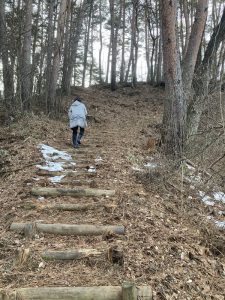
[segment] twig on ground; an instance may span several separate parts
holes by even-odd
[[[225,153],[223,153],[223,155],[218,158],[212,163],[211,164],[209,167],[209,169],[210,169],[221,160],[225,157]]]

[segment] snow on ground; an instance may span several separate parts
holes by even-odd
[[[66,167],[70,166],[76,166],[76,162],[72,161],[72,156],[66,152],[58,150],[50,146],[44,144],[40,144],[39,147],[43,156],[45,160],[45,164],[43,165],[36,165],[37,168],[51,172],[62,172],[62,175],[54,176],[48,178],[52,183],[56,184],[61,182],[61,181],[66,175],[65,176]],[[87,171],[91,173],[95,173],[96,171],[96,167],[91,165]],[[100,156],[96,156],[95,162],[99,162],[103,160]],[[77,170],[74,170],[70,172],[77,172]],[[59,159],[64,161],[56,161],[59,160]]]
[[[72,156],[64,151],[61,151],[54,148],[50,146],[44,144],[40,144],[39,147],[40,148],[44,158],[45,158],[46,161],[51,160],[56,160],[60,158],[60,159],[68,161],[68,160],[72,160]]]
[[[97,172],[96,171],[96,168],[94,166],[90,166],[88,170],[88,172],[93,173]]]
[[[61,181],[65,176],[66,175],[62,175],[58,176],[50,177],[49,179],[52,183],[57,184],[55,183],[60,183]]]
[[[201,191],[199,191],[199,196],[200,194],[201,199],[204,203],[205,205],[209,206],[213,206],[217,203],[216,202],[219,204],[218,202],[223,203],[225,203],[225,194],[222,192],[214,192],[213,191],[212,196],[206,195],[206,193]],[[206,217],[213,222],[217,227],[221,229],[225,229],[225,221],[217,220],[211,216]],[[217,213],[219,216],[223,216],[224,214],[224,212],[222,211],[217,211]]]
[[[152,162],[147,162],[149,163],[144,164],[144,167],[151,169],[153,169],[157,167],[158,165],[157,164]]]
[[[64,162],[54,162],[46,161],[46,165],[36,165],[37,168],[49,171],[51,172],[62,171],[64,170]]]
[[[72,160],[72,156],[64,151],[61,151],[54,148],[50,146],[44,144],[40,144],[39,147],[43,156],[45,160],[45,165],[36,165],[37,168],[51,172],[64,172],[65,162],[68,161]],[[62,175],[51,177],[48,179],[53,183],[60,183],[61,181],[65,176],[63,173]],[[70,162],[71,165],[75,166],[77,164],[74,162]],[[57,162],[58,159],[62,160],[64,161]]]
[[[222,192],[214,192],[213,194],[214,198],[216,201],[220,201],[224,203],[225,203],[225,194]]]
[[[99,156],[97,156],[95,160],[96,163],[103,161],[103,159]]]
[[[39,147],[44,158],[46,162],[46,165],[36,165],[37,168],[45,170],[52,172],[57,171],[63,171],[64,169],[64,162],[56,162],[56,160],[60,159],[66,161],[72,160],[72,156],[64,151],[61,151],[54,148],[50,146],[44,144],[40,144]],[[72,162],[71,162],[72,165],[76,164]]]

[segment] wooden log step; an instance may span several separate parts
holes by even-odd
[[[31,237],[35,235],[35,232],[39,232],[52,234],[65,235],[87,236],[89,235],[91,236],[100,235],[104,234],[108,232],[112,232],[116,234],[122,235],[126,232],[124,226],[120,225],[116,226],[117,225],[94,225],[84,224],[80,225],[60,224],[57,223],[53,224],[49,224],[37,223],[33,222],[35,223],[12,223],[10,227],[10,230],[18,232],[24,232],[27,236]]]
[[[74,189],[58,188],[52,188],[42,187],[40,188],[33,188],[31,191],[32,194],[36,196],[63,196],[82,197],[101,196],[111,196],[115,195],[115,190],[105,190],[90,188],[78,188]]]
[[[95,176],[97,172],[88,172],[87,170],[81,171],[81,170],[76,172],[68,171],[63,171],[65,172],[59,171],[51,171],[39,169],[35,171],[38,176],[59,176],[64,175],[70,177],[88,176]]]
[[[79,211],[95,209],[99,207],[107,207],[107,205],[101,202],[95,203],[91,203],[73,204],[62,203],[48,204],[41,204],[32,202],[28,202],[23,205],[23,208],[28,209],[54,210],[69,211]]]
[[[13,289],[0,289],[0,300],[16,300],[20,299],[27,300],[89,300],[124,300],[122,293],[122,286],[94,286],[92,287],[33,287]],[[137,286],[137,297],[135,300],[141,299],[146,300],[153,300],[153,295],[151,287],[147,286]]]
[[[94,249],[73,249],[75,250],[59,251],[46,251],[40,255],[45,260],[76,260],[88,257],[95,256],[99,256],[103,254],[104,253],[103,249],[102,251]]]
[[[77,149],[67,150],[67,152],[71,155],[74,160],[76,160],[80,158],[93,159],[97,157],[98,156],[105,157],[105,153],[107,156],[108,152],[104,151],[103,152],[101,148],[96,147],[92,149],[88,148],[86,148],[80,149],[82,148]]]

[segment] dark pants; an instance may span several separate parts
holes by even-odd
[[[72,127],[73,133],[72,139],[73,145],[74,146],[75,146],[79,145],[82,137],[84,133],[84,128],[80,127],[79,126],[80,130],[78,135],[78,126],[77,126],[73,128]]]

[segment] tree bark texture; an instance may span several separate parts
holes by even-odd
[[[183,63],[183,73],[182,73],[184,92],[185,96],[188,100],[189,95],[191,91],[193,77],[195,69],[197,58],[198,53],[202,38],[203,32],[204,30],[207,17],[208,9],[208,0],[199,0],[197,5],[195,19],[194,23],[192,27],[191,34],[189,40],[185,57]]]
[[[32,19],[32,0],[26,0],[25,3],[25,14],[24,21],[25,19],[24,28],[23,39],[22,54],[21,75],[21,94],[22,106],[25,110],[30,108],[31,94],[31,80],[32,76],[31,71],[31,45],[32,41],[31,41]]]
[[[183,91],[180,61],[177,46],[176,19],[176,1],[172,0],[173,1],[161,1],[162,28],[163,40],[164,67],[167,99],[165,101],[164,108],[162,141],[164,145],[166,154],[181,157],[183,151],[184,137],[186,122],[186,104]]]
[[[18,232],[23,232],[26,234],[24,235],[34,236],[35,232],[39,232],[52,234],[63,235],[89,236],[95,236],[104,234],[108,232],[112,232],[117,234],[122,235],[124,234],[125,230],[124,226],[118,225],[119,226],[109,225],[89,225],[84,224],[80,225],[60,224],[53,224],[33,223],[12,223],[10,227],[10,230]],[[27,232],[28,234],[25,233]]]
[[[55,107],[56,103],[56,98],[55,100],[56,94],[57,84],[59,76],[60,64],[60,62],[62,50],[64,38],[64,30],[65,20],[67,9],[67,0],[61,0],[60,4],[60,8],[57,25],[57,33],[55,46],[53,60],[52,70],[51,75],[51,79],[49,89],[49,96],[50,106]]]
[[[194,83],[195,95],[192,100],[188,106],[187,121],[187,137],[190,138],[197,133],[202,113],[204,109],[205,103],[205,98],[208,93],[208,87],[210,76],[210,72],[213,61],[214,54],[218,51],[221,42],[225,40],[225,7],[219,24],[215,27],[205,52],[203,60],[201,64],[196,71],[195,75],[196,79]]]
[[[2,58],[3,72],[4,97],[5,103],[7,108],[11,108],[11,101],[14,95],[13,71],[9,63],[8,50],[7,40],[6,35],[6,30],[5,9],[5,2],[6,1],[0,0],[0,54]]]
[[[0,289],[0,300],[15,300],[19,299],[28,300],[58,300],[56,299],[65,300],[90,300],[94,299],[99,300],[122,300],[122,288],[119,286],[95,286],[91,287],[50,287],[30,288],[8,289]],[[137,289],[137,299],[152,300],[153,296],[152,289],[148,286],[138,286]]]
[[[41,255],[42,258],[47,261],[52,260],[76,260],[93,256],[99,256],[105,253],[103,252],[105,251],[101,251],[94,249],[73,249],[75,250],[57,251],[46,251],[43,253]]]
[[[33,188],[32,190],[32,194],[38,196],[65,196],[82,197],[103,196],[111,196],[115,195],[115,190],[104,190],[87,188],[73,189],[53,188]]]

